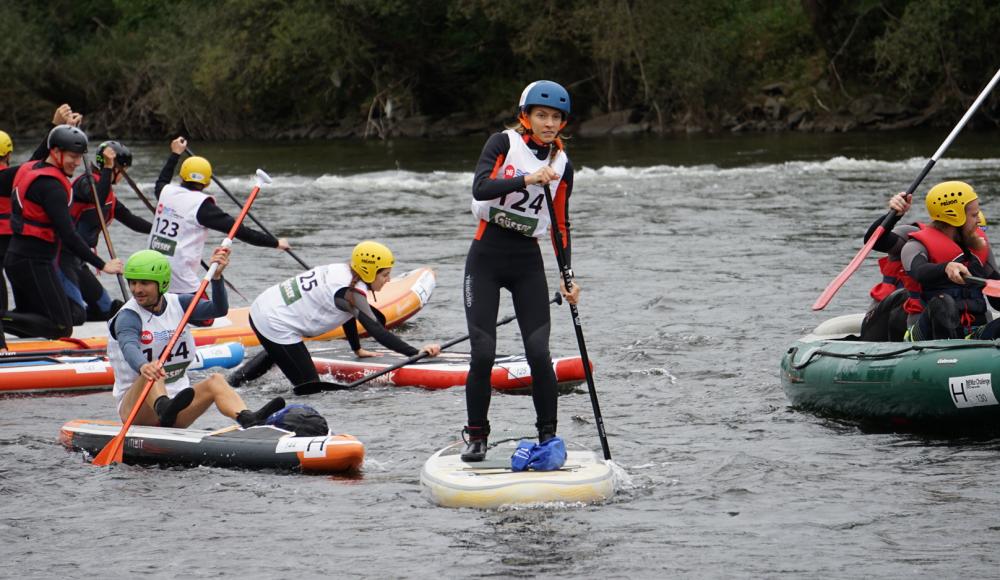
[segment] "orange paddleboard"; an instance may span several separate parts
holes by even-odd
[[[417,313],[429,299],[436,286],[436,276],[430,267],[422,267],[393,278],[377,294],[377,298],[369,291],[368,296],[369,302],[384,314],[389,328],[399,325]],[[85,338],[66,338],[55,340],[7,337],[9,350],[26,353],[43,351],[104,349],[107,345],[107,330],[105,322],[92,322],[75,328],[73,333]],[[239,342],[246,346],[259,346],[259,341],[248,324],[249,307],[231,308],[227,316],[217,320],[212,327],[191,329],[197,347],[219,343]],[[339,327],[330,332],[307,340],[327,340],[343,338],[343,329]],[[359,325],[359,332],[365,337],[364,329]]]

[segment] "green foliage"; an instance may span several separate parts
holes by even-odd
[[[56,103],[69,102],[107,133],[233,138],[277,133],[290,128],[370,122],[377,134],[401,119],[421,114],[436,118],[460,114],[492,124],[500,113],[512,114],[517,96],[525,83],[545,77],[570,88],[577,117],[634,108],[665,129],[678,120],[707,124],[740,111],[767,84],[780,81],[804,91],[853,89],[902,92],[911,106],[960,102],[977,89],[995,66],[1000,7],[988,0],[519,0],[253,0],[56,0],[46,3],[13,3],[0,20],[0,45],[5,61],[5,82],[0,84],[0,116],[15,126],[34,122]]]
[[[995,2],[983,0],[925,0],[909,4],[899,19],[892,22],[887,33],[875,43],[880,77],[918,103],[938,102],[962,108],[963,97],[977,94],[998,65],[998,50],[997,32],[1000,28],[1000,11]]]

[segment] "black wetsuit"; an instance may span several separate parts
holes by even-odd
[[[471,345],[471,361],[466,386],[466,397],[469,431],[473,438],[489,435],[488,413],[491,396],[491,374],[496,352],[496,326],[501,288],[506,288],[511,294],[532,378],[532,393],[538,430],[554,433],[557,419],[557,385],[549,348],[550,319],[548,285],[538,240],[491,223],[481,222],[466,260],[463,295]],[[509,137],[499,132],[487,141],[476,168],[472,195],[477,201],[494,199],[525,187],[524,176],[495,179],[500,160],[508,155]],[[559,183],[552,186],[558,222],[563,238],[567,265],[571,257],[568,215],[568,201],[573,185],[573,167],[568,163]],[[527,144],[539,160],[547,159],[551,148],[528,140]]]
[[[6,234],[0,234],[0,314],[8,310],[7,284],[4,275],[4,260],[12,235]],[[13,165],[0,170],[0,198],[10,199],[12,194],[14,178],[21,165]],[[45,159],[48,155],[47,134],[28,161],[39,161]],[[0,216],[0,218],[9,220],[9,216]]]
[[[97,255],[92,252],[84,240],[77,234],[69,212],[67,201],[68,194],[62,183],[52,177],[44,176],[36,179],[23,194],[25,198],[42,207],[49,219],[57,239],[54,243],[37,237],[18,234],[22,219],[20,206],[15,198],[12,202],[12,224],[14,233],[5,258],[5,268],[12,287],[16,311],[39,314],[48,319],[53,326],[53,331],[61,336],[71,336],[73,323],[72,315],[64,288],[56,270],[56,259],[59,251],[70,251],[97,269],[103,269],[106,263]]]
[[[229,383],[235,388],[244,382],[258,378],[276,364],[295,387],[320,381],[309,350],[302,341],[291,344],[281,344],[273,342],[260,333],[250,317],[249,323],[264,350],[249,361],[229,377]],[[381,312],[366,303],[360,305],[350,304],[346,298],[348,289],[344,288],[335,293],[335,302],[338,308],[346,312],[353,312],[356,316],[344,323],[342,327],[352,350],[356,352],[361,346],[356,321],[360,322],[368,334],[382,345],[408,357],[416,355],[419,351],[389,331],[385,327],[386,318]],[[368,311],[375,317],[369,316]]]

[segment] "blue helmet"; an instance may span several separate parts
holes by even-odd
[[[570,97],[568,91],[558,83],[546,80],[540,80],[529,84],[522,92],[519,103],[520,110],[526,112],[532,106],[546,106],[561,111],[566,118],[570,113]]]

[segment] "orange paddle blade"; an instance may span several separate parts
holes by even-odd
[[[828,286],[812,306],[812,310],[820,310],[826,307],[834,295],[860,266],[872,249],[885,230],[886,229],[880,225],[873,233],[865,244],[859,251],[852,260]]]
[[[113,463],[122,463],[123,459],[123,446],[125,435],[124,429],[110,441],[94,459],[92,462],[93,465],[102,467],[107,466]]]

